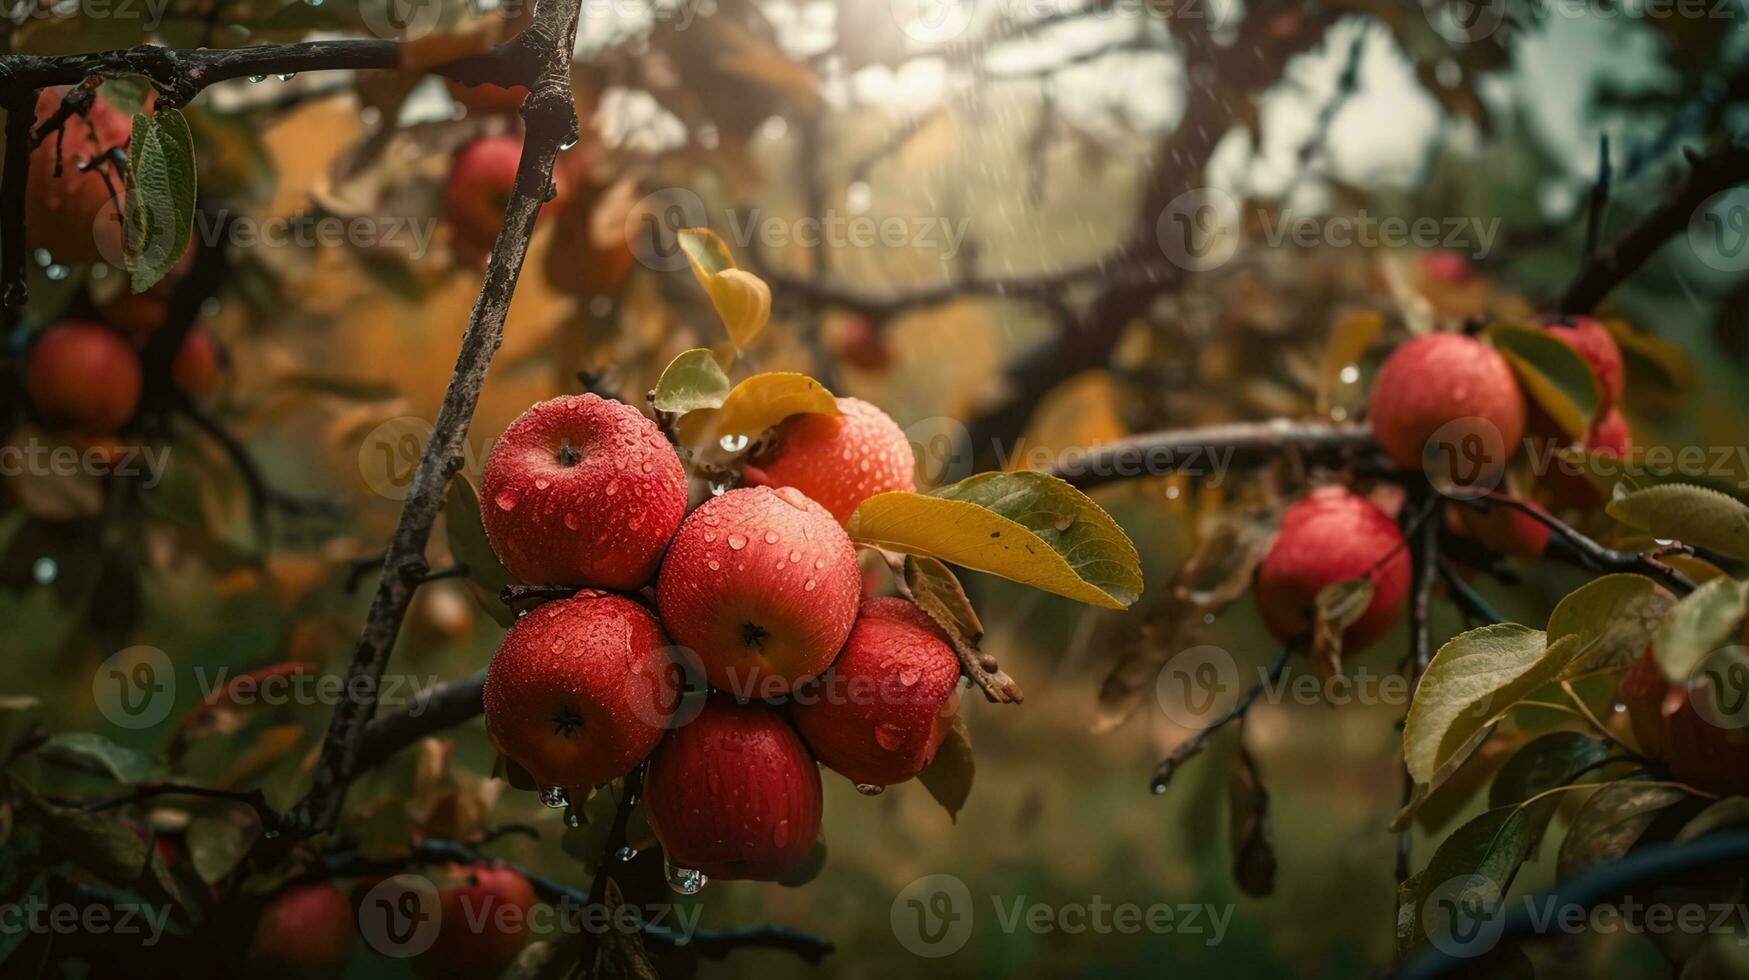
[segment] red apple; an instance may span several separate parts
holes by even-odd
[[[510,573],[525,583],[578,585],[620,590],[636,589],[649,579],[686,511],[687,481],[678,457],[655,424],[627,405],[586,394],[559,397],[533,406],[512,422],[495,444],[485,466],[481,487],[482,519],[492,547]]]
[[[1749,732],[1739,728],[1725,728],[1708,720],[1695,706],[1693,697],[1710,697],[1711,678],[1700,678],[1688,691],[1671,686],[1649,648],[1622,674],[1617,697],[1626,706],[1636,741],[1643,752],[1663,762],[1676,780],[1728,796],[1749,791]]]
[[[412,959],[413,972],[425,980],[480,980],[499,976],[519,954],[528,935],[529,913],[536,903],[534,890],[526,878],[511,869],[482,865],[450,868],[450,875],[466,879],[463,885],[438,889],[440,925],[432,945]]]
[[[1485,456],[1469,453],[1450,461],[1452,473],[1444,474],[1460,485],[1497,480],[1509,455],[1516,450],[1526,428],[1526,405],[1510,365],[1500,353],[1478,339],[1460,334],[1442,333],[1416,337],[1400,345],[1387,358],[1375,380],[1369,403],[1369,416],[1377,442],[1398,465],[1408,469],[1422,469],[1430,452],[1444,452],[1443,443],[1464,443],[1470,435],[1480,436]]]
[[[1544,321],[1547,331],[1566,342],[1587,363],[1598,383],[1600,397],[1599,414],[1609,412],[1617,405],[1624,386],[1624,367],[1621,353],[1609,330],[1594,318],[1586,316],[1573,316],[1564,318],[1551,318]]]
[[[258,919],[247,956],[250,969],[271,977],[326,977],[339,973],[353,954],[355,943],[355,927],[353,909],[346,895],[330,881],[289,885],[270,900]]]
[[[791,416],[777,428],[769,444],[745,471],[748,483],[794,487],[829,510],[841,525],[847,523],[861,501],[882,492],[914,489],[915,454],[904,432],[880,409],[857,398],[836,398],[840,415],[805,413]]]
[[[884,786],[912,779],[930,763],[957,715],[960,668],[957,656],[938,627],[923,610],[905,599],[886,597],[866,601],[845,646],[825,676],[794,693],[793,720],[810,749],[826,765],[858,784]]]
[[[574,598],[549,603],[521,617],[508,631],[489,666],[483,694],[486,728],[494,745],[544,786],[591,787],[626,774],[658,744],[677,705],[679,690],[669,683],[668,639],[654,616],[641,605],[622,597],[587,592]]]
[[[1367,500],[1340,487],[1328,486],[1316,489],[1286,510],[1277,536],[1257,573],[1256,600],[1266,626],[1283,641],[1309,630],[1318,594],[1332,584],[1365,576],[1370,578],[1375,590],[1366,611],[1343,632],[1344,655],[1364,649],[1386,632],[1397,619],[1409,586],[1411,564],[1402,533],[1394,523]]]
[[[849,318],[839,344],[839,354],[845,363],[864,371],[881,372],[891,367],[894,357],[880,326],[867,316],[856,315]]]
[[[27,237],[31,247],[47,249],[57,262],[85,264],[123,255],[123,238],[118,199],[123,183],[121,173],[101,160],[110,149],[127,149],[131,132],[131,119],[100,96],[83,116],[70,116],[58,134],[51,135],[31,152],[31,163],[25,201]],[[46,122],[59,108],[69,88],[57,87],[40,91],[36,107],[37,124]]]
[[[90,434],[106,434],[120,428],[134,415],[144,382],[137,353],[122,337],[103,325],[81,321],[67,321],[42,331],[31,348],[25,372],[25,386],[35,410],[47,423]]]
[[[456,253],[464,262],[483,263],[494,244],[503,221],[508,201],[514,187],[522,149],[522,138],[510,135],[484,137],[465,146],[456,156],[442,194],[442,213],[452,229]]]
[[[777,710],[759,702],[740,704],[725,696],[713,694],[695,720],[669,734],[653,757],[644,788],[650,823],[671,864],[722,879],[777,880],[807,858],[818,836],[822,812],[822,787],[818,768],[802,741]]]
[[[706,502],[686,518],[672,541],[658,579],[658,608],[673,640],[697,652],[710,684],[741,697],[777,697],[825,671],[847,638],[856,617],[862,581],[853,544],[829,512],[794,488],[753,487],[731,490]]]
[[[212,392],[218,371],[218,348],[212,335],[204,329],[194,326],[188,332],[173,358],[171,366],[171,379],[176,388],[192,399],[200,400]]]
[[[1464,530],[1491,552],[1533,561],[1541,557],[1546,549],[1551,531],[1546,524],[1514,507],[1494,502],[1486,512],[1464,507],[1456,508]],[[1525,505],[1543,513],[1543,507],[1533,502],[1525,501]]]

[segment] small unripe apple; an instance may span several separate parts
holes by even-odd
[[[769,444],[745,471],[749,483],[795,487],[830,511],[840,524],[847,523],[859,504],[869,497],[886,491],[914,489],[915,456],[907,436],[885,412],[861,399],[843,397],[836,399],[840,415],[805,413],[791,416],[777,428]]]
[[[46,329],[33,343],[26,366],[25,385],[32,404],[45,422],[90,434],[106,434],[119,428],[131,418],[138,403],[143,383],[141,366],[136,352],[121,336],[103,325],[80,321],[68,321]]]
[[[489,83],[470,85],[453,78],[445,78],[445,87],[452,98],[471,112],[494,114],[515,113],[520,109],[530,91],[524,86],[519,85],[507,87]]]
[[[519,954],[528,935],[529,915],[537,900],[529,880],[512,869],[482,865],[450,868],[450,874],[467,879],[464,885],[438,889],[440,926],[431,946],[412,959],[413,972],[424,980],[477,980],[499,976]]]
[[[810,854],[819,833],[822,811],[822,786],[818,767],[800,738],[776,709],[759,702],[741,704],[723,695],[711,695],[697,718],[670,733],[655,753],[646,778],[645,797],[651,825],[671,864],[722,879],[778,880],[798,865]]]
[[[668,639],[653,614],[625,597],[589,592],[571,599],[547,603],[514,622],[488,667],[483,696],[486,729],[497,750],[521,766],[543,786],[590,787],[626,774],[658,744],[678,703],[679,688],[669,683]]]
[[[58,263],[86,264],[123,255],[123,236],[118,199],[122,184],[120,172],[101,164],[102,156],[113,148],[127,149],[131,131],[131,119],[100,96],[83,116],[72,115],[57,134],[52,134],[31,152],[31,162],[25,198],[26,231],[31,247],[47,249]],[[47,122],[59,108],[70,87],[42,89],[36,105],[37,125]]]
[[[829,512],[794,488],[751,487],[731,490],[704,503],[688,516],[672,540],[658,579],[658,608],[674,641],[697,652],[711,686],[744,697],[776,698],[826,670],[850,633],[858,609],[862,580],[853,543]]]
[[[1364,649],[1386,632],[1397,619],[1409,586],[1411,562],[1399,527],[1367,500],[1340,487],[1328,486],[1316,489],[1285,510],[1278,535],[1259,566],[1255,594],[1265,625],[1282,641],[1309,630],[1318,594],[1332,584],[1365,576],[1373,582],[1374,594],[1366,610],[1343,633],[1344,655]]]
[[[939,628],[920,607],[902,598],[883,597],[866,601],[844,647],[826,675],[794,694],[793,720],[808,746],[824,764],[858,784],[885,786],[910,780],[929,765],[957,715],[960,666],[956,655]]]
[[[1611,411],[1618,403],[1624,386],[1624,367],[1620,350],[1609,330],[1594,318],[1586,316],[1572,316],[1564,318],[1551,318],[1544,321],[1548,332],[1566,342],[1589,366],[1598,383],[1600,398],[1599,413]]]
[[[355,927],[353,909],[346,895],[330,881],[290,885],[271,898],[258,919],[246,957],[251,969],[274,978],[310,978],[331,976],[340,972],[355,950]]]
[[[1419,336],[1400,345],[1389,355],[1375,379],[1369,402],[1369,416],[1377,442],[1398,465],[1410,470],[1422,468],[1429,452],[1457,451],[1460,457],[1451,460],[1452,480],[1463,485],[1497,478],[1510,454],[1515,451],[1526,430],[1526,404],[1510,365],[1500,353],[1478,339],[1452,332]],[[1470,434],[1480,436],[1487,456],[1431,444],[1439,433],[1441,442],[1463,443]]]
[[[1643,752],[1663,762],[1676,780],[1728,796],[1749,790],[1749,731],[1716,725],[1701,714],[1692,699],[1696,697],[1711,697],[1712,678],[1700,678],[1688,691],[1671,686],[1649,647],[1623,674],[1619,684],[1617,697],[1626,707],[1635,738]]]
[[[219,359],[217,345],[212,335],[205,329],[193,326],[185,336],[171,363],[171,379],[176,388],[192,399],[199,400],[211,393],[217,376]]]
[[[1485,512],[1466,507],[1456,508],[1465,531],[1491,552],[1532,561],[1540,558],[1546,549],[1551,529],[1544,523],[1512,506],[1496,503]],[[1526,500],[1525,505],[1543,513],[1542,506]]]
[[[636,589],[649,579],[686,511],[686,478],[679,459],[656,425],[631,407],[590,394],[563,396],[535,405],[513,421],[492,448],[481,479],[482,522],[494,551],[511,574],[525,583],[590,586],[624,591]]]

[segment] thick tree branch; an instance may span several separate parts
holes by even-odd
[[[1087,489],[1115,481],[1167,475],[1192,470],[1222,479],[1228,467],[1257,465],[1293,451],[1314,462],[1331,463],[1376,450],[1369,425],[1275,419],[1143,433],[1066,456],[1048,472],[1079,488]]]
[[[1685,153],[1689,170],[1673,187],[1669,195],[1621,236],[1593,251],[1588,250],[1582,265],[1560,295],[1560,312],[1571,314],[1589,313],[1618,285],[1639,269],[1667,240],[1685,231],[1698,208],[1714,195],[1749,180],[1749,146],[1731,142],[1708,154]]]
[[[482,287],[462,340],[457,362],[428,442],[422,454],[386,556],[384,569],[348,672],[347,691],[357,693],[337,705],[310,790],[290,815],[292,826],[308,835],[332,828],[358,764],[360,750],[376,707],[376,691],[417,582],[428,572],[424,552],[451,479],[463,462],[464,441],[492,358],[502,341],[505,320],[539,211],[553,193],[552,170],[560,148],[577,140],[578,125],[571,96],[570,71],[581,0],[538,0],[530,28],[509,44],[529,57],[526,75],[535,79],[522,110],[527,133],[514,187],[506,204],[504,221],[488,262]]]
[[[439,686],[420,695],[405,709],[374,719],[365,730],[355,760],[355,771],[362,771],[383,763],[400,749],[425,737],[466,722],[483,713],[482,695],[486,672],[484,668],[467,677]]]

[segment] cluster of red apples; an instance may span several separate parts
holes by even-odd
[[[539,403],[511,424],[492,449],[481,483],[482,518],[492,548],[512,575],[524,582],[579,587],[577,594],[525,613],[509,630],[489,667],[484,692],[486,728],[496,748],[540,785],[549,804],[626,775],[649,759],[643,793],[651,824],[682,891],[709,878],[778,880],[802,864],[816,844],[823,810],[819,761],[869,792],[916,777],[929,763],[957,717],[959,663],[944,633],[920,608],[902,598],[865,598],[856,549],[842,526],[863,499],[880,492],[912,489],[913,453],[901,429],[879,409],[855,399],[838,399],[839,414],[796,414],[779,426],[746,474],[751,485],[713,495],[688,514],[688,484],[680,459],[656,424],[625,404],[583,394]]]
[[[1403,343],[1389,355],[1375,378],[1367,410],[1376,441],[1393,462],[1407,470],[1420,470],[1441,430],[1449,426],[1493,427],[1508,458],[1525,442],[1624,458],[1631,452],[1631,437],[1618,405],[1624,386],[1623,356],[1608,329],[1594,318],[1578,316],[1543,321],[1544,330],[1568,344],[1592,371],[1601,403],[1583,439],[1575,441],[1524,397],[1508,359],[1482,339],[1457,333],[1426,334]],[[1258,569],[1256,597],[1264,623],[1283,641],[1310,631],[1318,595],[1330,585],[1364,577],[1371,581],[1370,603],[1341,633],[1343,655],[1364,649],[1387,632],[1399,616],[1411,584],[1411,560],[1395,515],[1369,499],[1338,486],[1322,486],[1287,508],[1277,537]],[[1642,750],[1666,764],[1679,780],[1724,791],[1749,790],[1749,744],[1702,717],[1684,691],[1671,688],[1648,649],[1622,677],[1619,692]],[[1551,535],[1548,525],[1514,506],[1496,502],[1491,507],[1447,506],[1448,530],[1474,539],[1489,552],[1532,560],[1541,556]],[[1558,465],[1538,475],[1538,496],[1517,501],[1526,508],[1583,515],[1605,503],[1592,481]],[[1498,458],[1477,473],[1482,478],[1498,478],[1507,461]]]
[[[93,301],[93,315],[52,324],[36,337],[25,365],[25,388],[37,420],[66,444],[103,456],[116,446],[115,436],[135,415],[144,387],[140,351],[168,317],[171,283],[169,278],[143,293],[128,293]],[[120,257],[122,250],[116,179],[101,163],[110,149],[127,146],[131,124],[124,113],[103,99],[95,99],[84,116],[75,116],[32,151],[26,221],[30,244],[63,265],[86,265]],[[170,364],[171,382],[188,397],[199,399],[214,389],[220,354],[211,333],[197,327],[188,331]],[[50,120],[68,93],[67,87],[42,90],[35,111],[39,126]]]

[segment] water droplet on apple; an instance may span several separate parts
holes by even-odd
[[[578,530],[581,526],[581,519],[577,513],[566,513],[563,520],[567,529],[574,531]]]
[[[788,820],[781,820],[774,826],[772,839],[774,846],[781,849],[788,845],[790,838],[790,824]]]
[[[700,892],[710,879],[698,870],[678,868],[665,858],[664,867],[667,882],[671,890],[678,894],[691,896]]]
[[[569,806],[568,796],[565,788],[560,786],[544,786],[539,789],[540,800],[546,807],[555,809]]]
[[[551,486],[550,481],[544,478],[540,478],[535,481],[534,485],[537,490],[546,490]]]
[[[763,536],[764,542],[768,544],[775,544],[779,539],[778,533],[774,530],[767,530]]]
[[[584,821],[581,814],[572,808],[568,807],[565,809],[564,821],[567,827],[574,829],[581,827]]]
[[[731,532],[727,537],[727,543],[730,549],[737,551],[742,550],[748,543],[746,536],[736,532]]]
[[[895,726],[887,725],[877,725],[875,729],[875,739],[882,748],[888,751],[895,751],[904,743],[904,732]]]
[[[898,678],[901,684],[906,687],[914,686],[919,681],[919,672],[914,669],[905,669],[898,672]]]
[[[496,495],[495,499],[495,503],[498,508],[503,511],[511,511],[516,507],[519,501],[518,497],[513,491],[505,490]]]
[[[804,585],[804,590],[810,592],[816,589],[818,583],[813,579],[808,579]]]

